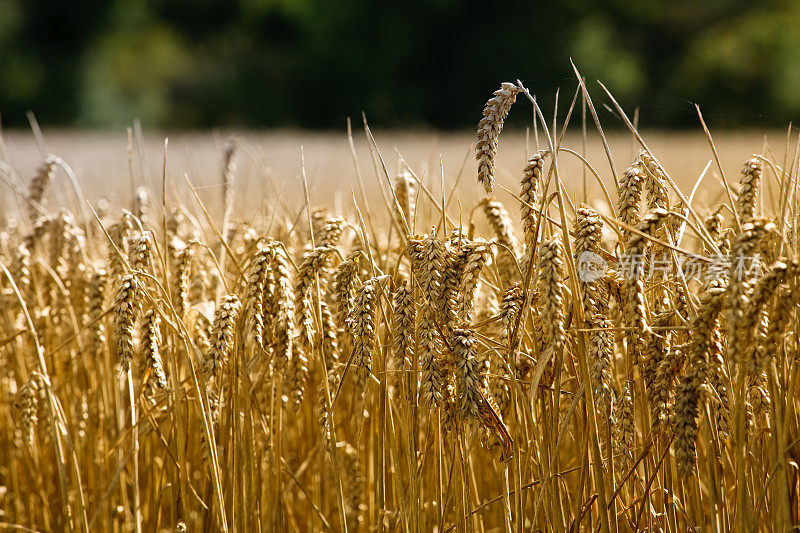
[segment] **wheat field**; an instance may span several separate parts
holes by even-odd
[[[0,145],[3,217],[0,232],[0,529],[31,531],[787,531],[800,524],[800,341],[798,239],[798,137],[796,131],[675,134],[641,132],[621,107],[615,132],[595,127],[592,100],[581,86],[570,107],[548,117],[520,83],[504,83],[487,103],[476,134],[372,133],[365,124],[348,134],[252,133],[201,135],[100,135],[6,133]],[[501,132],[509,111],[532,117],[529,130]]]

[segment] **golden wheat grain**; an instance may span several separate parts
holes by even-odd
[[[762,248],[762,244],[767,235],[775,231],[775,226],[770,222],[764,220],[745,223],[741,231],[736,237],[731,247],[731,262],[729,270],[729,280],[726,319],[730,335],[729,350],[733,361],[744,366],[745,371],[749,371],[754,363],[752,357],[752,338],[748,338],[748,332],[740,326],[753,288],[754,279],[757,273],[751,270],[752,262]]]
[[[675,434],[675,439],[673,445],[678,474],[682,477],[688,477],[694,473],[696,464],[697,419],[700,390],[694,385],[694,377],[687,375],[683,375],[678,384],[675,399],[674,413],[672,417],[672,423]]]
[[[459,254],[463,266],[457,292],[456,314],[459,321],[469,322],[474,309],[476,297],[481,284],[480,275],[490,258],[490,250],[488,244],[482,239],[476,239],[471,241],[465,241],[462,245]]]
[[[344,331],[349,333],[349,327],[348,318],[352,311],[353,304],[359,272],[362,252],[359,250],[354,250],[337,266],[332,277],[332,292],[331,296],[336,308],[335,316],[338,327]]]
[[[35,432],[37,427],[38,421],[39,395],[41,378],[37,373],[33,373],[30,378],[19,390],[15,399],[15,406],[19,413],[19,421],[22,431],[23,441],[28,447],[32,447],[34,443]]]
[[[414,219],[416,186],[412,178],[411,174],[407,169],[403,169],[396,177],[394,183],[394,191],[400,211],[398,214],[403,214],[400,218],[408,224],[409,230],[413,230],[412,225]],[[394,207],[395,211],[398,208]]]
[[[492,192],[494,183],[499,134],[502,130],[504,121],[520,90],[515,84],[504,82],[498,90],[494,92],[494,96],[488,100],[483,111],[483,116],[478,125],[476,146],[476,158],[478,162],[478,182],[485,190],[487,194]]]
[[[476,350],[472,332],[467,329],[456,329],[451,333],[449,342],[453,352],[457,391],[458,411],[470,422],[475,420],[479,415],[481,399],[481,391],[485,386],[485,377],[481,374],[486,371],[484,362]]]
[[[613,449],[615,466],[621,473],[626,471],[632,459],[635,449],[635,439],[636,435],[633,398],[632,395],[633,380],[627,380],[623,389],[614,402],[614,407],[612,416],[614,437],[612,449]]]
[[[376,321],[378,301],[379,279],[373,278],[363,284],[356,294],[350,321],[353,326],[353,343],[352,364],[356,367],[359,385],[362,390],[372,369],[372,354],[375,340],[376,328]]]
[[[532,260],[532,256],[536,241],[536,228],[541,199],[540,198],[542,185],[540,182],[543,169],[543,162],[546,154],[536,153],[527,161],[520,184],[520,212],[525,245],[524,258],[521,267],[523,272],[526,272],[529,264]]]
[[[134,196],[134,209],[133,214],[140,222],[143,227],[147,227],[149,224],[151,205],[150,193],[146,187],[141,186],[136,189]]]
[[[442,397],[445,386],[445,375],[444,364],[442,360],[441,342],[435,324],[435,314],[430,306],[424,306],[421,315],[417,328],[417,348],[419,352],[419,361],[421,373],[419,387],[420,397],[427,405],[442,406]]]
[[[131,274],[124,274],[117,283],[114,301],[112,306],[113,312],[114,335],[117,361],[123,373],[130,370],[131,362],[135,356],[134,349],[134,328],[140,305],[137,278]]]
[[[547,333],[546,338],[554,353],[559,353],[565,341],[562,294],[564,286],[563,275],[563,262],[561,250],[561,240],[556,237],[542,244],[539,261],[539,269],[540,299],[542,306],[540,316]]]
[[[151,309],[145,314],[142,326],[141,344],[142,358],[144,368],[144,372],[147,377],[148,389],[155,391],[162,391],[168,389],[167,380],[161,353],[162,338],[161,329],[161,320],[157,311]]]
[[[196,240],[182,247],[176,256],[173,277],[174,280],[173,289],[175,308],[179,317],[183,317],[189,305],[189,291],[191,283],[191,270]]]
[[[410,369],[414,346],[413,347],[416,312],[416,305],[414,301],[413,288],[408,279],[402,279],[396,286],[393,296],[392,315],[392,369],[397,373],[395,377],[397,384],[402,383],[404,379],[404,373]]]
[[[206,371],[215,381],[219,379],[221,372],[229,357],[234,347],[234,338],[236,334],[236,325],[241,307],[240,299],[234,294],[224,296],[215,313],[209,336],[210,348],[206,355]]]
[[[759,156],[754,155],[745,162],[739,184],[739,193],[737,198],[736,207],[738,215],[742,223],[747,223],[752,221],[755,216],[757,205],[758,194],[761,181],[763,165]]]
[[[28,213],[29,221],[33,223],[39,218],[40,211],[44,208],[45,195],[54,177],[58,159],[50,155],[37,170],[36,174],[29,185],[28,200]]]
[[[636,226],[640,221],[640,205],[642,191],[646,177],[640,162],[636,162],[627,168],[620,178],[619,182],[617,212],[620,221],[629,226]],[[630,235],[630,231],[623,228],[622,232],[626,241]]]
[[[264,304],[266,316],[272,317],[272,322],[269,326],[272,340],[270,347],[273,354],[276,369],[281,370],[290,362],[293,352],[293,341],[295,334],[295,313],[291,279],[289,272],[289,260],[283,247],[275,243],[273,262],[270,275],[274,284],[274,289]]]

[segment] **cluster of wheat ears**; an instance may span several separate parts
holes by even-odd
[[[406,165],[391,176],[374,146],[387,223],[376,228],[376,207],[357,202],[347,218],[309,204],[291,216],[275,205],[264,228],[234,220],[236,147],[228,143],[223,156],[223,195],[208,209],[190,183],[196,205],[171,205],[163,188],[159,205],[145,188],[135,192],[128,209],[101,209],[77,196],[71,210],[47,208],[53,179],[75,176],[62,158],[48,157],[26,189],[5,162],[6,183],[16,190],[19,223],[4,227],[0,247],[0,396],[0,524],[16,530],[123,531],[527,531],[786,530],[800,521],[799,306],[797,156],[752,155],[736,183],[729,183],[719,165],[724,199],[719,207],[697,206],[679,187],[617,105],[642,151],[622,173],[607,154],[617,200],[585,159],[606,211],[573,201],[565,192],[557,160],[581,155],[561,146],[564,129],[549,128],[529,91],[519,83],[504,83],[484,108],[476,143],[478,183],[492,194],[498,143],[504,120],[518,96],[530,100],[542,142],[520,170],[518,190],[505,190],[506,206],[489,195],[460,216]],[[568,117],[579,94],[597,116],[581,82]]]

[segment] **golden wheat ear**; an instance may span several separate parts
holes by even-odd
[[[496,160],[499,136],[503,128],[503,123],[516,99],[519,89],[514,83],[504,82],[501,86],[488,101],[483,111],[483,117],[478,124],[477,137],[475,147],[478,164],[478,182],[485,190],[487,194],[492,192],[495,180]]]

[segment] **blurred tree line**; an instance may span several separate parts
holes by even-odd
[[[566,107],[576,86],[568,58],[573,58],[588,80],[601,79],[627,108],[640,107],[643,124],[674,127],[696,123],[691,102],[700,103],[711,122],[722,126],[784,124],[800,113],[800,2],[793,0],[574,0],[489,3],[473,0],[0,0],[0,111],[5,126],[25,126],[25,112],[32,109],[46,125],[117,126],[139,117],[147,127],[261,126],[341,127],[347,115],[357,120],[363,109],[374,125],[429,125],[442,128],[475,127],[485,100],[501,81],[520,79],[538,95],[544,105],[552,106],[556,88],[561,88],[561,105]],[[599,87],[592,82],[589,89],[602,101]]]

